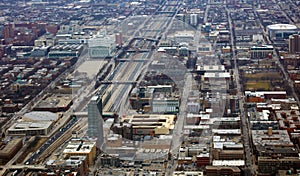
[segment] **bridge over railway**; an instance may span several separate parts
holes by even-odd
[[[131,40],[135,41],[133,40],[144,40],[154,42],[158,42],[159,40],[154,38],[144,37],[135,37]]]
[[[102,84],[135,84],[138,82],[136,81],[104,81],[106,80],[99,82]]]

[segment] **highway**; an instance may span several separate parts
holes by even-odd
[[[131,84],[107,85],[101,85],[97,91],[94,91],[94,79],[90,84],[85,87],[82,92],[74,97],[74,103],[70,110],[64,115],[64,119],[67,119],[74,111],[81,111],[87,104],[92,96],[99,90],[98,94],[104,93],[104,95],[111,90],[107,105],[103,109],[109,111],[118,112],[121,106],[125,106],[121,111],[125,112],[126,103],[127,98],[133,85]],[[79,126],[75,124],[81,123],[81,118],[80,120],[73,118],[67,124],[61,123],[54,128],[53,134],[40,148],[27,159],[24,163],[29,167],[31,163],[38,163],[44,160],[56,148],[61,144],[70,138],[71,132]],[[144,59],[144,62],[137,62],[131,61],[118,64],[112,74],[108,76],[108,80],[114,81],[117,83],[120,81],[133,81],[137,80],[142,71],[145,75],[145,63],[150,63],[150,59],[152,55],[151,51],[139,55],[140,61]],[[152,16],[150,16],[140,24],[138,28],[134,29],[135,31],[131,37],[132,38],[140,36],[149,38],[156,39],[160,36],[162,29],[165,29],[165,25],[168,24],[171,18],[163,14]],[[86,47],[76,64],[63,73],[47,86],[48,87],[37,96],[12,118],[9,123],[6,124],[4,130],[14,122],[16,118],[31,110],[31,107],[35,105],[44,95],[48,91],[53,88],[57,82],[67,76],[76,68],[88,59]],[[22,153],[20,150],[15,156],[7,165],[7,168],[11,168],[15,161]],[[155,11],[159,12],[160,8]],[[26,143],[25,147],[29,144],[30,143]],[[154,29],[153,26],[154,26],[158,29]],[[145,30],[147,29],[152,29],[154,30]],[[150,41],[149,47],[152,43]],[[160,6],[163,7],[164,3]],[[148,28],[146,24],[150,26]],[[174,9],[176,9],[174,5]]]
[[[34,98],[28,103],[18,112],[9,120],[9,122],[4,125],[2,129],[6,129],[10,126],[15,122],[17,118],[25,114],[26,112],[31,111],[32,107],[37,103],[38,103],[45,93],[50,91],[55,86],[57,82],[63,79],[72,72],[80,65],[88,59],[87,55],[87,51],[86,47],[85,47],[81,55],[78,59],[77,63],[72,66],[61,74],[53,81],[42,91]],[[72,125],[76,122],[71,120],[70,122],[65,125],[65,122],[69,119],[70,113],[67,113],[67,115],[64,115],[65,117],[59,120],[61,122],[57,125],[56,125],[49,136],[51,136],[46,143],[43,144],[38,151],[32,154],[32,155],[24,162],[28,164],[33,162],[39,155],[43,153],[43,151],[47,149],[51,144],[61,136],[63,132],[72,126]],[[15,155],[3,168],[6,169],[6,168],[10,168],[14,165],[18,158],[20,158],[24,153],[27,147],[31,142],[34,139],[30,138],[30,140],[26,141],[22,149],[17,153]],[[57,132],[58,129],[62,129],[62,131]],[[53,136],[51,135],[54,134]]]
[[[94,84],[95,78],[88,84],[84,85],[82,91],[78,94],[74,95],[73,100],[74,103],[68,111],[64,113],[64,117],[59,120],[54,127],[49,135],[51,137],[35,152],[29,155],[24,164],[28,165],[32,163],[38,163],[46,158],[54,150],[64,142],[70,139],[72,134],[71,133],[75,127],[79,129],[77,124],[82,124],[82,119],[78,120],[74,118],[69,119],[71,115],[76,111],[81,111],[88,103],[94,89]],[[17,117],[23,114],[28,110],[31,110],[32,105],[39,101],[43,96],[47,92],[59,81],[66,78],[72,72],[83,63],[89,59],[85,50],[79,58],[77,63],[63,73],[47,86],[49,87],[40,93],[36,98],[32,100],[34,102],[28,104],[15,116]],[[31,140],[25,142],[25,146],[16,154],[14,158],[9,161],[5,166],[5,168],[9,168],[13,167],[16,160],[24,153],[24,149],[28,146]],[[83,122],[86,124],[87,120]]]
[[[95,79],[91,79],[93,80],[88,84],[83,86],[83,91],[82,91],[78,94],[74,95],[73,100],[74,103],[68,111],[64,113],[64,117],[62,118],[62,122],[59,122],[60,125],[55,126],[55,127],[52,131],[53,136],[52,134],[51,136],[40,148],[37,152],[32,155],[31,156],[25,163],[26,164],[30,164],[36,160],[41,160],[43,159],[52,152],[56,148],[52,146],[54,146],[58,147],[60,145],[71,137],[71,132],[74,131],[75,126],[77,128],[83,124],[81,123],[87,123],[87,120],[83,121],[83,119],[79,119],[72,117],[68,123],[64,122],[67,121],[71,115],[75,112],[80,111],[87,105],[93,95]],[[83,62],[79,63],[82,64]]]
[[[78,120],[76,120],[72,122],[67,125],[54,137],[50,138],[51,143],[49,143],[49,140],[45,143],[43,145],[37,152],[33,153],[33,155],[24,163],[26,164],[11,165],[13,164],[11,161],[8,163],[3,167],[3,171],[8,170],[6,169],[15,170],[19,170],[25,168],[33,170],[42,170],[46,169],[44,165],[41,165],[44,160],[49,156],[58,148],[71,138],[72,134],[73,131],[77,131],[81,130],[86,127],[87,122],[87,118],[83,118]],[[18,158],[19,156],[23,154],[19,152],[15,157]],[[25,145],[21,151],[27,149]],[[29,139],[32,140],[34,139]]]
[[[7,167],[5,168],[12,166],[10,165],[16,164],[14,163],[18,160],[28,147],[30,143],[34,141],[36,138],[35,136],[31,137],[30,138],[25,144],[19,152],[15,154],[15,156],[7,163],[6,164],[4,167]]]
[[[93,95],[98,94],[103,96],[104,103],[104,107],[103,111],[115,112],[121,114],[125,114],[128,109],[128,103],[127,99],[134,84],[122,84],[122,82],[130,81],[137,82],[141,81],[147,71],[148,66],[154,58],[152,51],[139,54],[134,53],[134,59],[127,61],[118,63],[110,75],[108,75],[106,80],[116,84],[101,84],[98,89],[94,90],[94,80],[82,90],[83,91],[74,97],[74,104],[66,114],[64,118],[71,115],[74,111],[81,111],[86,106]],[[157,9],[155,15],[149,16],[136,28],[130,39],[137,37],[157,39],[161,36],[163,32],[168,32],[173,21],[180,8],[180,3],[177,2],[171,6],[173,8],[163,9],[172,13],[160,14],[160,8]],[[60,145],[69,139],[72,131],[77,129],[87,122],[81,119],[72,118],[67,124],[55,127],[54,134],[34,153],[25,161],[25,165],[29,166],[33,163],[40,163]],[[184,122],[186,104],[189,90],[191,85],[189,81],[186,81],[186,85],[183,89],[182,97],[186,97],[181,100],[183,105],[180,110],[181,112],[179,115],[180,119],[176,124],[176,134],[173,134],[175,140],[172,144],[171,150],[176,152],[182,141],[182,138],[178,138],[177,134],[182,134],[182,130]],[[57,78],[56,80],[60,80],[71,73],[75,68],[85,61],[89,59],[85,53],[79,60],[77,64]],[[49,85],[49,89],[47,89],[41,93],[41,96],[47,91],[55,85],[55,81]],[[27,107],[20,111],[18,115],[25,112],[31,108]],[[187,76],[187,80],[192,79],[191,75]],[[108,65],[114,63],[112,60]],[[163,4],[159,7],[163,7],[166,4]],[[33,105],[36,101],[35,101],[29,105]],[[153,44],[151,42],[148,47]],[[12,160],[9,164],[14,162]],[[9,165],[8,168],[13,166]]]
[[[32,110],[32,106],[33,108],[41,99],[45,94],[47,92],[51,89],[55,87],[53,86],[56,85],[58,81],[62,80],[64,78],[72,72],[73,72],[76,67],[86,61],[87,57],[87,50],[85,46],[84,49],[76,64],[75,64],[68,69],[67,69],[62,73],[53,81],[42,91],[31,100],[19,111],[5,124],[4,124],[2,128],[1,127],[2,132],[4,132],[15,122],[17,118]]]
[[[87,123],[88,119],[86,118],[80,118],[78,119],[72,119],[70,125],[66,126],[62,129],[60,131],[57,135],[61,133],[60,137],[56,139],[53,139],[51,144],[48,142],[45,143],[47,146],[45,150],[37,157],[36,162],[40,164],[41,163],[48,157],[58,148],[64,144],[65,142],[70,140],[73,132],[77,132],[81,130]]]
[[[73,128],[71,128],[75,123],[78,120],[73,118],[63,127],[62,127],[60,131],[51,137],[35,152],[30,155],[28,159],[26,159],[25,163],[24,161],[25,165],[29,165],[34,163],[38,163],[36,161],[40,158],[42,158],[41,155],[50,154],[52,153],[50,151],[48,154],[49,148],[53,143],[56,143],[56,140],[64,140],[63,142],[71,138],[63,138],[65,132]],[[17,153],[15,155],[5,166],[1,167],[3,169],[0,173],[0,174],[5,173],[6,170],[8,169],[12,169],[18,166],[14,165],[17,160],[25,151],[29,145],[34,139],[34,138],[35,137],[31,138],[27,141],[26,142],[22,149]],[[18,167],[20,167],[19,164]]]
[[[61,139],[65,133],[67,131],[77,122],[77,118],[71,118],[71,120],[58,131],[60,132],[58,132],[48,139],[37,151],[30,156],[30,158],[25,161],[25,164],[29,164],[36,163],[36,159],[37,161],[39,157],[40,159],[40,156],[45,154],[47,152],[44,152],[50,149],[48,149],[54,142],[55,144],[56,140]],[[49,152],[48,154],[50,154]]]

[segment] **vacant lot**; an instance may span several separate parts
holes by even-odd
[[[247,82],[246,85],[246,90],[270,90],[270,82]]]
[[[275,72],[266,72],[264,73],[259,73],[249,74],[245,74],[245,79],[249,80],[258,81],[269,80],[267,81],[274,80],[278,80],[282,79],[282,77],[279,73]]]

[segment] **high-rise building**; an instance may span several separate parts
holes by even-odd
[[[292,34],[294,35],[290,35],[289,38],[289,53],[293,54],[300,53],[300,35],[298,34]]]
[[[198,15],[196,14],[191,14],[190,17],[190,24],[193,26],[197,26],[198,24]]]
[[[89,138],[97,138],[97,148],[102,149],[104,149],[104,136],[103,127],[102,108],[102,98],[99,96],[94,96],[90,101],[90,102],[88,105],[88,131],[87,133]]]

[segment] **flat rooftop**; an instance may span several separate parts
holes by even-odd
[[[22,120],[27,121],[53,121],[57,120],[58,116],[56,113],[54,113],[47,111],[33,111],[28,113],[27,113],[23,115]]]
[[[53,94],[55,95],[51,95],[45,98],[40,102],[38,104],[35,108],[50,108],[67,107],[72,101],[72,95],[66,94]]]
[[[222,169],[226,170],[230,169],[235,172],[240,172],[242,171],[238,168],[240,167],[234,166],[206,166],[206,168],[205,166],[206,170],[212,170],[210,169],[217,170],[215,169],[219,170],[223,170]]]
[[[287,94],[286,91],[245,91],[245,96],[248,96],[261,97],[267,94],[268,95],[279,95],[277,94],[281,95],[285,95]]]
[[[49,126],[51,126],[53,122],[51,121],[34,122],[27,122],[21,121],[23,122],[17,122],[12,125],[8,130],[9,131],[16,131],[33,130],[43,130],[49,128]]]
[[[223,72],[225,71],[225,66],[223,65],[205,65],[201,66],[197,66],[197,71],[201,71],[210,72],[214,71]]]
[[[12,149],[14,149],[17,144],[23,140],[20,138],[15,138],[13,139],[6,144],[7,145],[2,145],[0,151],[0,155],[9,153]]]
[[[228,72],[219,72],[221,73],[217,72],[205,72],[204,74],[204,78],[230,78],[230,73]]]
[[[272,130],[272,134],[270,135],[268,134],[268,130],[252,130],[252,136],[253,142],[255,146],[259,145],[266,146],[293,146],[293,144],[290,140],[290,138],[287,131],[285,130]]]
[[[212,166],[243,166],[245,165],[245,161],[243,160],[213,160],[212,162]]]
[[[239,129],[214,129],[211,131],[215,134],[223,135],[227,134],[236,135],[241,135],[241,130]]]
[[[165,115],[151,114],[145,115],[147,114],[137,114],[139,115],[127,116],[123,118],[122,119],[123,123],[125,121],[130,124],[132,124],[135,128],[142,127],[165,127],[173,130],[174,126],[175,115]]]
[[[63,153],[67,154],[68,153],[86,153],[86,154],[90,153],[94,146],[95,148],[96,144],[96,141],[70,141],[67,145],[63,152]]]

